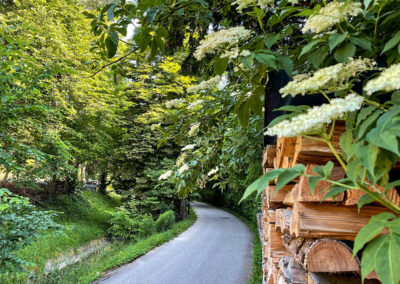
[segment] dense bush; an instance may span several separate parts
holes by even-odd
[[[143,238],[143,237],[147,237],[152,235],[156,230],[156,224],[152,216],[147,214],[142,216],[141,217],[139,228],[140,233],[139,236]]]
[[[118,240],[127,241],[132,240],[136,238],[140,231],[139,226],[140,228],[140,223],[136,218],[132,217],[128,210],[122,207],[117,211],[112,213],[112,217],[109,221],[111,226],[107,229],[107,235],[109,239],[114,240]]]
[[[155,223],[156,229],[159,232],[166,231],[172,228],[173,225],[175,224],[176,220],[174,212],[171,210],[169,210],[159,216]]]
[[[61,227],[51,219],[57,214],[50,211],[43,211],[35,210],[34,206],[29,203],[29,199],[12,194],[8,189],[2,188],[0,190],[0,273],[9,272],[16,270],[21,270],[30,264],[15,253],[16,250],[25,246],[49,229],[55,228],[59,229]]]

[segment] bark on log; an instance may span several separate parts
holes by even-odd
[[[267,168],[272,168],[273,166],[273,160],[276,155],[276,145],[267,145],[264,150],[262,164],[264,169]]]
[[[289,234],[285,234],[282,239],[287,251],[292,254],[294,260],[302,266],[304,270],[311,272],[358,272],[360,268],[360,263],[357,257],[353,258],[351,249],[344,243],[338,240],[326,239],[317,239],[291,238]]]

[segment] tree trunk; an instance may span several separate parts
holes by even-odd
[[[3,178],[2,183],[6,183],[7,182],[10,171],[7,170]]]
[[[51,181],[49,185],[49,198],[52,199],[55,197],[56,193],[56,186],[57,176],[54,174]]]
[[[67,176],[64,182],[64,194],[66,194],[70,193],[70,189],[71,187],[70,185],[71,181],[70,183],[70,178],[68,177]]]
[[[99,191],[100,193],[105,195],[106,193],[107,195],[106,187],[107,189],[107,172],[103,172],[101,175],[100,180]]]
[[[179,214],[180,220],[182,220],[186,218],[187,218],[187,213],[185,200],[183,199],[181,199],[180,202]]]

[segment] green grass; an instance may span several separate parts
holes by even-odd
[[[29,268],[28,272],[39,276],[43,275],[46,261],[68,251],[75,249],[92,240],[104,237],[104,233],[108,226],[107,221],[111,216],[111,212],[115,210],[121,204],[117,196],[105,196],[95,192],[85,191],[79,194],[65,196],[46,206],[46,210],[53,210],[59,212],[59,216],[55,220],[65,228],[60,232],[56,232],[52,231],[17,252],[24,259],[34,264]],[[0,283],[25,283],[28,277],[27,273],[15,273],[11,275],[0,275]]]
[[[130,262],[156,247],[161,245],[177,236],[190,227],[195,222],[197,218],[193,210],[190,217],[182,221],[177,223],[168,231],[156,234],[150,237],[134,243],[130,243],[126,244],[122,243],[117,243],[99,251],[78,264],[69,266],[69,267],[61,271],[48,276],[46,280],[41,281],[40,283],[78,283],[80,284],[89,283],[101,277],[102,273],[112,268],[114,268]]]

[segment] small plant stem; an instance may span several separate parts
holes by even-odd
[[[382,105],[377,102],[367,99],[364,97],[364,101],[368,104],[375,106],[381,109],[385,110]]]
[[[346,172],[347,167],[346,163],[343,160],[339,154],[338,154],[330,140],[330,139],[323,131],[322,135],[323,139],[326,143],[332,152],[343,168]]]
[[[330,101],[330,99],[324,91],[321,91],[322,95],[328,100],[329,103]]]

